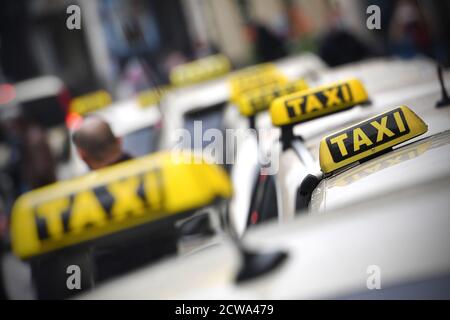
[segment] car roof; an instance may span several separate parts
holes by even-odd
[[[435,180],[450,178],[450,131],[445,131],[426,138],[396,148],[392,151],[363,163],[354,165],[347,169],[322,180],[313,193],[310,206],[312,212],[323,213],[330,210],[347,206],[354,203],[362,202],[388,194],[395,194],[407,189]]]
[[[383,289],[405,283],[439,277],[450,274],[450,251],[448,247],[448,227],[450,216],[448,215],[450,179],[442,179],[409,189],[399,195],[389,194],[374,200],[357,204],[322,215],[301,215],[284,225],[274,222],[249,230],[244,241],[250,248],[261,251],[284,250],[289,254],[283,265],[268,274],[242,284],[236,284],[234,280],[240,263],[236,248],[228,241],[189,256],[173,258],[114,280],[80,296],[81,299],[237,299],[268,299],[337,298],[367,292],[367,268],[373,264],[381,268]]]
[[[56,96],[61,93],[64,88],[64,84],[61,79],[55,76],[47,75],[29,79],[16,83],[15,86],[17,94],[17,98],[19,103],[23,103],[29,101],[39,99],[50,96]]]
[[[160,109],[156,106],[141,107],[140,105],[135,97],[115,102],[108,106],[92,113],[105,119],[111,126],[113,131],[116,135],[123,136],[143,128],[155,125],[161,118]]]

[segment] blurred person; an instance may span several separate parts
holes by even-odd
[[[253,44],[257,61],[259,63],[271,61],[279,59],[284,57],[287,55],[287,51],[285,47],[284,41],[274,33],[260,23],[250,22],[245,25],[245,29],[246,38]]]
[[[407,58],[412,57],[419,53],[421,54],[432,55],[432,41],[428,33],[424,19],[416,2],[409,0],[399,0],[395,8],[389,29],[389,49],[392,54]]]
[[[46,135],[42,127],[35,124],[27,124],[25,131],[25,143],[23,157],[24,155],[23,170],[27,180],[32,189],[37,188],[51,183],[56,182],[55,163],[49,144],[48,144]]]
[[[167,81],[169,81],[169,77],[168,76],[172,70],[173,69],[178,66],[186,63],[189,61],[187,57],[180,51],[176,50],[174,50],[170,52],[166,54],[165,53],[165,58],[163,64],[164,69],[165,73],[167,76]]]
[[[120,99],[126,99],[132,97],[137,93],[152,87],[153,85],[152,81],[150,81],[148,75],[144,69],[143,64],[136,58],[135,58],[128,61],[123,69],[123,71],[116,88],[117,92],[117,97]]]
[[[27,191],[56,182],[56,163],[47,139],[45,131],[41,126],[29,119],[20,112],[11,116],[3,117],[2,122],[6,137],[6,141],[10,148],[11,152],[6,166],[6,170],[12,182],[15,197]]]
[[[319,41],[319,56],[331,67],[337,66],[362,60],[371,56],[372,52],[368,46],[354,35],[346,23],[339,7],[336,3],[335,5],[330,5],[328,12],[329,31],[324,34]]]
[[[81,125],[73,134],[73,141],[81,158],[91,170],[95,170],[124,161],[132,159],[133,158],[122,150],[122,139],[115,136],[109,124],[101,118],[94,116],[90,116],[85,118]]]
[[[101,2],[100,8],[106,41],[112,57],[116,71],[119,84],[119,93],[122,98],[131,95],[130,90],[135,92],[141,90],[142,85],[149,82],[153,85],[159,85],[163,77],[160,73],[156,59],[157,52],[161,46],[160,32],[155,15],[150,6],[145,1],[139,0],[126,1],[116,0],[109,0]],[[141,78],[137,87],[136,84],[136,77]]]
[[[317,42],[314,36],[314,28],[312,16],[306,14],[299,3],[291,0],[284,0],[284,13],[278,17],[278,22],[281,33],[287,41],[287,49],[290,54],[300,54],[306,51],[309,52],[317,52]]]
[[[331,31],[322,37],[319,46],[319,56],[331,67],[337,66],[353,62],[359,61],[370,56],[370,51],[367,46],[363,43],[349,31],[342,29]]]
[[[208,43],[201,41],[195,41],[194,44],[194,57],[195,59],[199,59],[220,53],[220,51],[218,47],[213,43]]]
[[[291,1],[287,1],[286,10],[286,14],[289,31],[289,38],[293,39],[302,38],[306,37],[313,33],[314,31],[313,23],[311,17],[305,14],[301,8],[298,3],[294,3]]]

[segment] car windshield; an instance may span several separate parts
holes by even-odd
[[[123,145],[124,151],[128,153],[134,157],[138,157],[146,155],[156,150],[159,132],[158,128],[154,126],[150,126],[134,131],[128,134],[123,137]]]

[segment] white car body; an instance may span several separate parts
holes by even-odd
[[[242,262],[238,248],[225,237],[222,243],[193,255],[174,258],[117,279],[79,297],[81,299],[289,299],[344,298],[450,298],[450,269],[449,226],[450,156],[450,108],[436,108],[435,104],[441,97],[438,81],[406,86],[387,93],[372,96],[377,102],[368,107],[358,107],[349,111],[311,122],[316,124],[335,117],[336,129],[401,104],[407,105],[428,124],[428,132],[424,135],[397,146],[390,152],[322,180],[315,189],[307,212],[296,216],[293,206],[291,214],[286,214],[286,203],[295,203],[295,196],[285,191],[286,197],[280,221],[269,222],[240,234],[246,246],[263,252],[281,250],[288,253],[288,258],[283,264],[269,273],[246,282],[236,283],[235,279]],[[292,150],[282,154],[280,167],[285,169],[283,176],[286,180],[276,180],[290,191],[296,190],[307,173],[318,171],[318,147],[321,136],[331,132],[323,130],[312,134],[305,144],[314,162],[305,165]],[[380,289],[374,288],[369,284],[373,272],[378,272]],[[246,149],[248,156],[258,149],[258,145],[247,142]],[[375,171],[372,166],[382,161],[391,163]],[[446,72],[445,77],[448,81],[450,73]],[[328,125],[333,126],[331,119]]]
[[[426,139],[412,143],[393,152],[400,152],[405,148],[420,148],[422,143],[429,144],[429,148],[415,157],[390,168],[374,173],[370,179],[378,179],[379,190],[384,188],[384,192],[374,192],[366,185],[357,193],[350,193],[354,188],[341,190],[340,194],[357,201],[349,201],[344,205],[316,214],[298,216],[287,224],[280,225],[274,222],[248,231],[244,239],[245,245],[261,252],[279,250],[287,252],[288,256],[285,262],[269,273],[241,283],[235,283],[235,277],[241,263],[239,252],[230,240],[191,256],[175,258],[122,277],[78,297],[81,299],[272,299],[391,298],[395,299],[416,298],[448,298],[450,294],[449,286],[450,264],[449,235],[450,217],[449,213],[450,169],[448,162],[450,154],[450,144],[449,131]],[[388,179],[392,174],[404,176],[405,170],[412,176],[403,183],[393,183]],[[379,283],[372,287],[371,280],[375,271],[379,277]],[[379,158],[392,156],[388,153]],[[411,175],[411,166],[416,170]],[[337,192],[331,188],[327,192]]]

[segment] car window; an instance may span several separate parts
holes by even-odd
[[[138,157],[143,156],[152,152],[156,150],[159,132],[159,130],[153,126],[149,126],[138,130],[128,134],[123,137],[123,145],[124,151],[128,153],[134,157]]]
[[[195,123],[201,120],[202,136],[206,130],[211,129],[223,128],[223,110],[226,103],[220,103],[200,110],[196,110],[188,112],[184,115],[184,128],[188,130],[193,138],[195,131]],[[201,148],[205,148],[211,142],[207,141],[202,141],[202,145]],[[195,148],[198,146],[192,145],[191,148]]]

